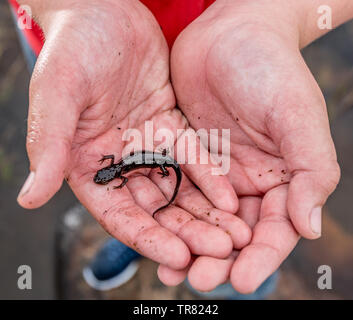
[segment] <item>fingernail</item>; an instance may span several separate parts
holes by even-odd
[[[19,197],[23,197],[26,193],[28,193],[30,189],[33,184],[35,176],[35,172],[30,172],[30,173],[27,178],[19,194]]]
[[[311,213],[310,220],[311,228],[313,232],[319,235],[321,235],[322,214],[322,209],[321,207],[317,207],[313,209]]]

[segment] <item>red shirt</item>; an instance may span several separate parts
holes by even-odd
[[[178,35],[184,28],[201,14],[206,8],[212,4],[215,0],[139,0],[149,8],[156,18],[162,29],[170,48]],[[24,29],[23,32],[33,51],[38,55],[43,45],[44,39],[41,29],[33,21],[32,25],[32,29]],[[10,4],[13,8],[15,13],[19,16],[18,9],[19,6],[15,0],[9,0]]]

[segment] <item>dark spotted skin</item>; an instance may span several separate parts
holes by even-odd
[[[169,172],[166,168],[172,168],[176,175],[177,180],[173,195],[167,204],[154,211],[153,216],[159,211],[169,206],[174,201],[179,189],[182,177],[182,172],[178,163],[172,158],[168,156],[166,150],[161,153],[146,151],[133,152],[122,158],[114,165],[114,155],[105,155],[99,160],[102,164],[106,160],[111,160],[110,165],[97,171],[93,181],[98,184],[104,185],[116,178],[118,178],[122,180],[121,184],[114,187],[114,189],[123,187],[129,181],[125,174],[134,170],[142,168],[160,168],[161,172],[157,172],[164,177],[169,176]]]

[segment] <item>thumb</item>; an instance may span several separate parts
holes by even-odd
[[[80,107],[83,103],[82,99],[76,96],[85,97],[84,92],[79,86],[80,80],[75,80],[74,71],[66,64],[61,63],[59,59],[48,54],[43,50],[37,63],[30,84],[30,101],[28,118],[27,149],[30,162],[30,173],[18,196],[18,202],[22,207],[31,209],[39,207],[46,203],[61,187],[70,156],[71,147],[80,113]]]
[[[287,204],[287,208],[292,222],[299,234],[312,240],[321,236],[321,214],[322,208],[328,197],[334,190],[339,180],[340,170],[337,162],[335,149],[331,136],[325,103],[320,90],[312,77],[307,75],[298,87],[299,92],[295,92],[290,96],[286,96],[286,100],[276,113],[271,115],[268,125],[276,143],[280,148],[281,154],[284,158],[288,170],[292,177],[289,186]],[[305,78],[310,81],[305,83]]]

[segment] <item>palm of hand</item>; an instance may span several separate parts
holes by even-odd
[[[310,197],[315,198],[310,187],[310,177],[304,174],[313,170],[309,152],[316,153],[315,147],[310,149],[311,137],[321,135],[322,147],[318,154],[326,159],[334,154],[327,124],[327,118],[321,93],[300,55],[299,50],[294,48],[285,38],[260,24],[235,22],[234,14],[220,13],[216,6],[211,8],[185,30],[177,40],[172,52],[171,63],[172,81],[180,108],[195,129],[204,128],[230,128],[230,152],[231,162],[228,177],[240,199],[240,208],[237,214],[253,228],[253,237],[251,243],[243,249],[232,267],[229,263],[223,266],[225,275],[229,275],[234,286],[241,292],[252,292],[274,271],[293,249],[299,238],[296,228],[307,237],[315,237],[311,230],[307,231],[307,222],[302,216],[309,208]],[[194,281],[194,287],[205,288],[202,284]],[[314,135],[313,128],[314,124],[320,133]],[[312,104],[316,108],[309,109],[306,104]],[[334,157],[329,160],[335,166]],[[333,181],[326,191],[331,190]],[[219,149],[210,152],[218,153]],[[205,271],[200,269],[194,273]]]
[[[31,86],[31,115],[28,139],[28,151],[36,178],[33,188],[37,193],[28,193],[20,200],[24,206],[33,207],[45,202],[60,186],[64,173],[70,186],[78,198],[109,233],[144,255],[166,266],[178,269],[183,268],[189,263],[191,253],[209,255],[221,258],[230,255],[233,245],[240,246],[249,240],[250,232],[245,224],[228,213],[215,209],[185,176],[179,193],[180,207],[171,207],[156,215],[156,221],[150,215],[169,199],[175,183],[170,184],[151,171],[144,170],[144,175],[130,175],[127,186],[117,191],[109,186],[102,187],[93,183],[93,177],[100,166],[98,161],[103,154],[114,154],[117,159],[123,155],[123,150],[131,141],[124,142],[122,138],[127,129],[137,129],[144,137],[145,121],[153,121],[153,135],[158,128],[168,129],[175,134],[176,129],[188,127],[185,119],[175,107],[175,100],[169,79],[168,49],[158,24],[143,6],[137,2],[105,8],[105,2],[95,9],[84,4],[76,4],[80,10],[80,16],[72,14],[77,19],[71,19],[67,10],[54,16],[56,28],[48,29],[46,42],[33,74]],[[221,198],[212,190],[213,198],[227,208],[227,197],[232,209],[236,204],[236,198],[230,185],[225,177],[218,177],[213,180],[220,188]],[[214,209],[214,217],[221,217],[230,233],[236,229],[237,233],[233,237],[214,225],[216,221],[208,221],[209,212]],[[211,189],[208,183],[198,181],[198,177],[193,175],[193,166],[186,170],[198,185]],[[46,191],[46,185],[36,182],[44,179],[43,175],[58,184]],[[94,32],[89,32],[89,39],[81,31],[92,27],[94,16]],[[56,101],[56,105],[49,110],[44,101]],[[44,149],[44,160],[37,164],[38,156]],[[60,118],[65,127],[58,127],[56,120]],[[208,166],[199,169],[200,173],[210,171]],[[54,160],[56,164],[54,169],[47,168]],[[208,235],[200,239],[198,232]],[[134,148],[142,141],[133,141]],[[190,194],[193,194],[192,205],[190,209]],[[93,14],[98,12],[100,20]]]

